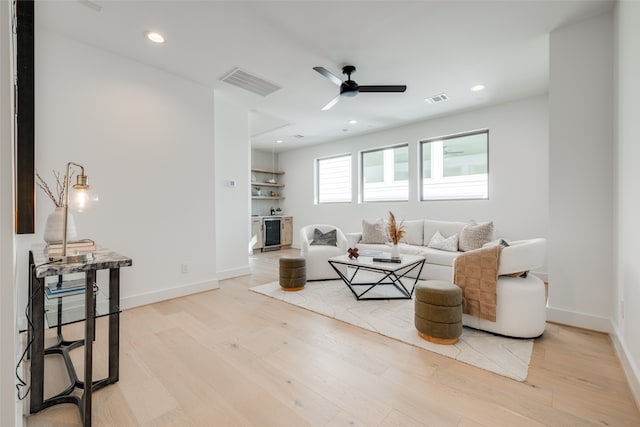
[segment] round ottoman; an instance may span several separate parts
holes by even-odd
[[[462,332],[462,292],[460,288],[452,283],[440,280],[427,280],[416,285],[415,292],[415,326],[420,336],[428,341],[439,344],[455,344]]]
[[[305,258],[293,256],[287,256],[279,258],[279,283],[282,289],[286,291],[297,291],[303,289],[306,282],[306,269]]]

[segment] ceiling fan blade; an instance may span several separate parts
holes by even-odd
[[[313,69],[328,79],[335,84],[339,86],[342,84],[342,81],[336,76],[327,70],[323,67],[313,67]]]
[[[322,111],[325,111],[330,109],[331,108],[340,100],[341,96],[339,95],[334,98],[322,108]]]
[[[359,85],[359,92],[405,92],[407,87],[406,85],[364,85],[366,86]]]

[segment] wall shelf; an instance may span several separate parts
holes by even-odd
[[[286,198],[282,196],[252,196],[251,198],[254,200],[283,200]]]
[[[251,168],[252,173],[253,172],[269,174],[282,175],[286,173],[284,171],[267,169],[257,168]]]
[[[260,182],[251,182],[252,186],[257,186],[262,187],[260,186],[271,187],[283,187],[286,185],[282,183],[278,183]]]

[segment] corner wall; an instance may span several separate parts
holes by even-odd
[[[640,144],[640,122],[638,118],[640,111],[640,52],[637,47],[640,36],[640,2],[632,1],[619,1],[616,9],[617,61],[617,103],[617,135],[616,178],[617,186],[615,210],[616,218],[616,279],[615,288],[617,297],[613,302],[613,339],[619,354],[637,403],[640,408],[640,327],[640,267],[637,244],[640,240],[640,199],[638,195],[638,183],[640,183]]]
[[[14,220],[13,167],[13,137],[14,133],[13,122],[13,81],[14,71],[13,50],[11,46],[12,23],[11,16],[12,2],[0,2],[0,426],[22,426],[21,406],[17,398],[16,389],[15,367],[17,362],[17,351],[19,336],[17,332],[15,301],[16,301]]]
[[[215,226],[213,90],[126,58],[93,47],[41,28],[36,29],[36,167],[51,184],[53,170],[62,171],[69,160],[84,165],[91,184],[100,196],[100,203],[90,212],[74,215],[79,237],[93,238],[100,246],[111,248],[132,258],[133,266],[121,270],[121,301],[124,308],[149,303],[217,287]],[[17,250],[18,266],[19,312],[26,302],[27,253],[33,243],[41,244],[46,216],[55,209],[53,203],[37,189],[36,233],[31,236],[19,236]],[[188,273],[182,273],[181,264],[188,264]]]
[[[612,310],[613,243],[613,111],[613,20],[611,12],[553,31],[550,36],[549,137],[549,287],[548,320],[570,325],[606,332],[610,331],[610,318]]]

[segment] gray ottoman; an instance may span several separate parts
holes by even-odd
[[[306,265],[305,258],[293,256],[287,256],[279,258],[279,283],[282,289],[286,291],[297,291],[303,289],[306,282]]]
[[[462,292],[460,288],[452,283],[440,280],[427,280],[416,285],[415,292],[415,326],[420,336],[428,341],[439,344],[455,344],[462,332]]]

